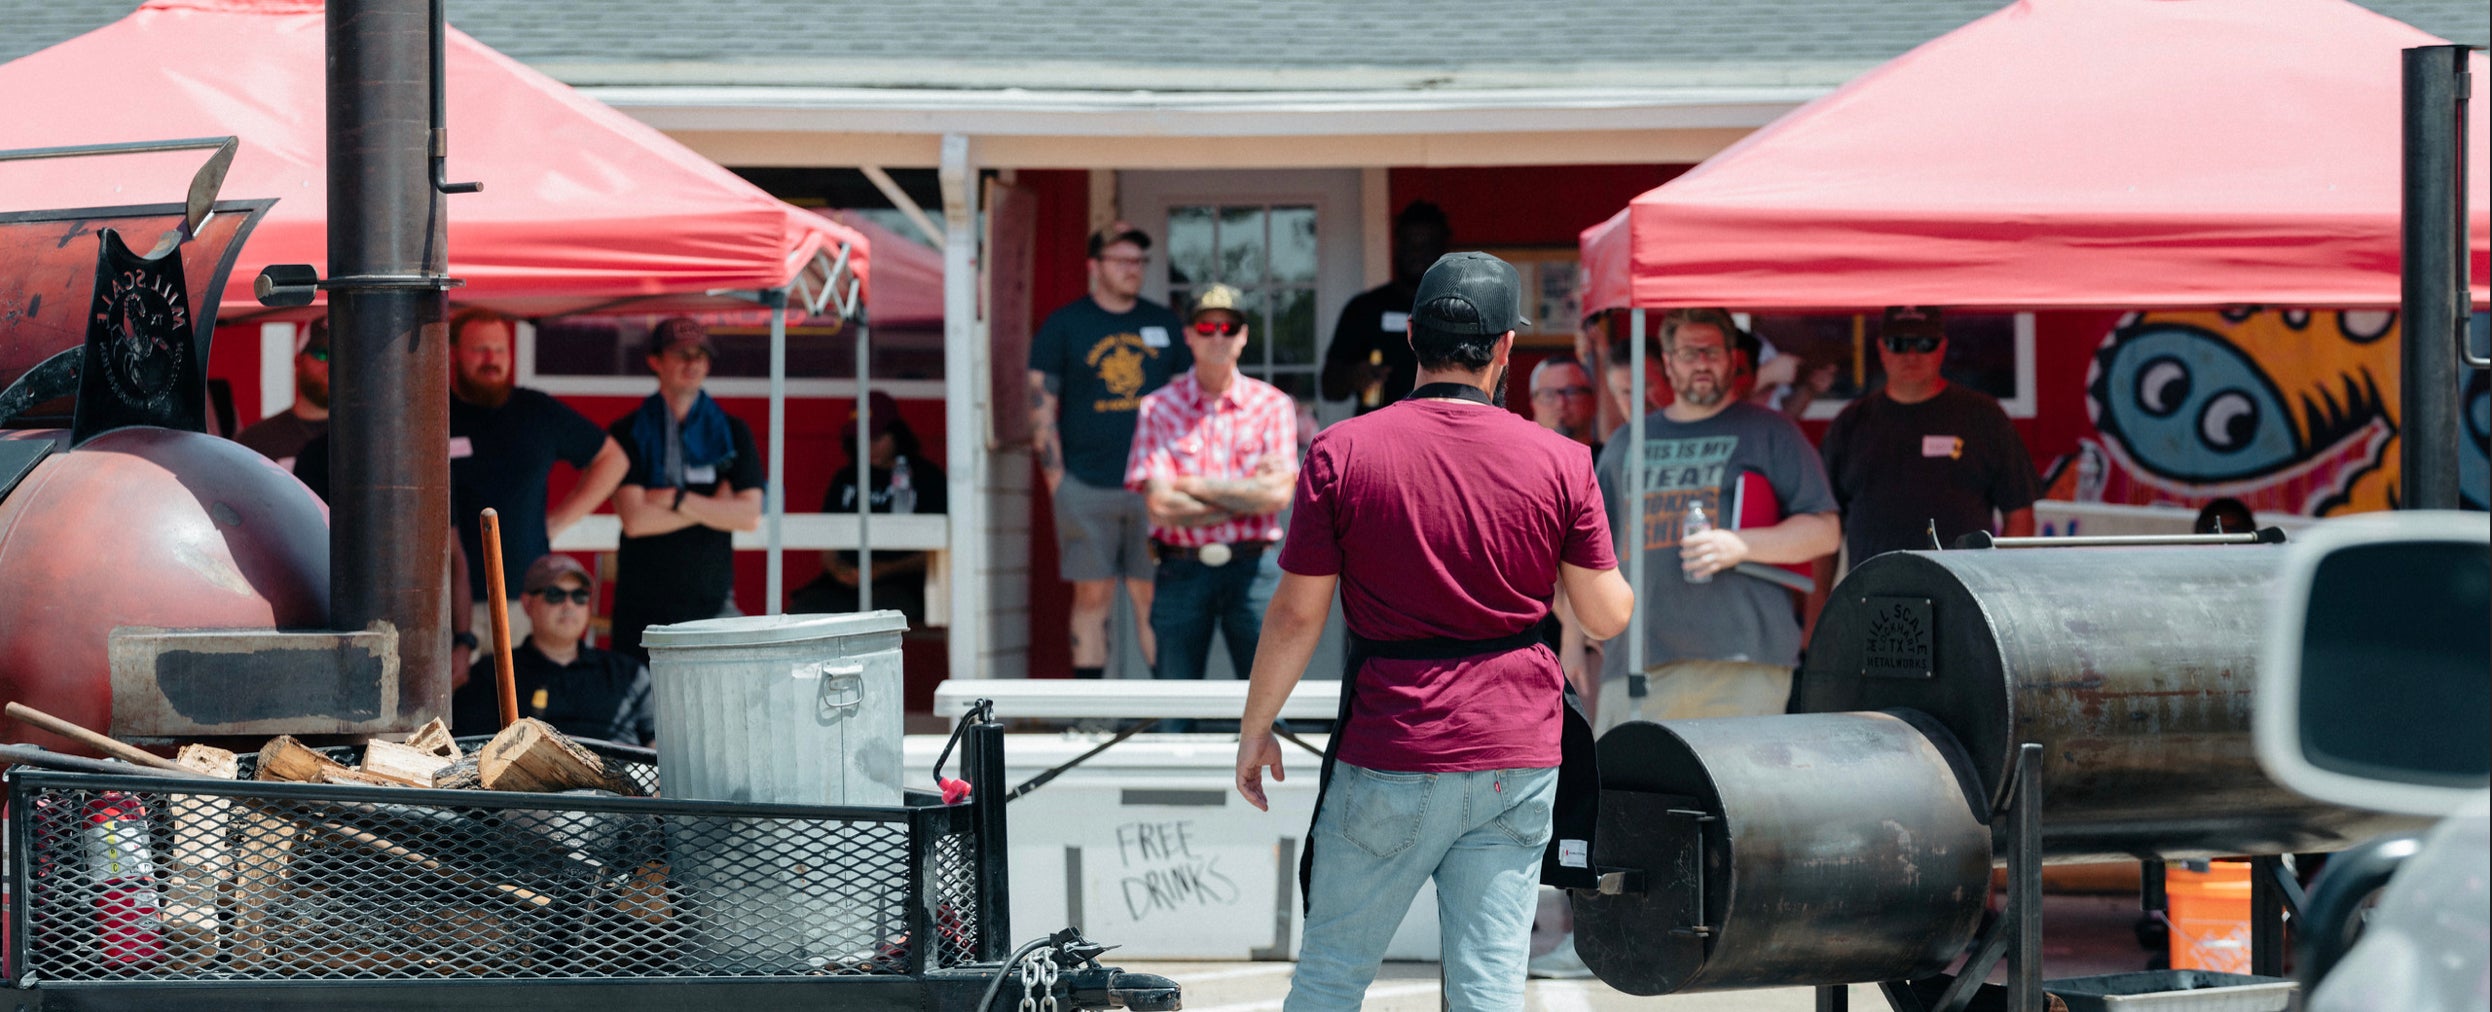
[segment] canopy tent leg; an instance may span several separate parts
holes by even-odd
[[[764,524],[766,547],[766,615],[779,615],[783,612],[784,587],[783,526],[785,510],[786,361],[787,289],[777,288],[764,291],[764,301],[770,308],[769,400],[768,409],[769,442]]]

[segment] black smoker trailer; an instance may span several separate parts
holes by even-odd
[[[1001,727],[989,719],[965,726],[963,763],[975,793],[962,805],[913,791],[899,807],[766,805],[575,792],[557,795],[257,782],[245,756],[241,781],[175,780],[148,774],[17,767],[8,773],[8,973],[21,1009],[314,1008],[624,1010],[697,1008],[1179,1008],[1173,982],[1099,966],[1097,947],[1070,929],[1013,949],[1007,915]],[[641,749],[602,748],[643,791],[656,787],[654,757]],[[109,767],[63,756],[60,766]]]

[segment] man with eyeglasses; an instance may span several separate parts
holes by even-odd
[[[2038,479],[2026,447],[1998,403],[1986,395],[1950,383],[1940,374],[1948,344],[1938,309],[1893,306],[1884,316],[1877,350],[1885,381],[1881,388],[1853,400],[1831,424],[1822,443],[1823,462],[1842,510],[1846,555],[1851,566],[1888,551],[1932,548],[1933,528],[1941,546],[1978,529],[2025,537],[2035,532],[2032,505],[2039,495]]]
[[[733,602],[733,531],[756,529],[761,517],[765,471],[748,425],[724,411],[703,389],[716,349],[699,321],[677,316],[654,327],[645,361],[658,380],[658,390],[608,428],[608,436],[624,450],[630,466],[613,499],[623,535],[618,545],[611,646],[645,664],[641,633],[649,626],[738,614]]]
[[[1289,503],[1298,469],[1295,401],[1272,385],[1242,374],[1236,366],[1249,338],[1239,291],[1216,283],[1197,293],[1186,335],[1194,366],[1142,400],[1125,478],[1126,487],[1142,494],[1150,516],[1150,534],[1158,564],[1149,622],[1159,645],[1153,676],[1163,679],[1203,679],[1214,627],[1220,630],[1239,678],[1251,671],[1265,608],[1280,577],[1274,554],[1266,551],[1283,536],[1277,515]]]
[[[293,361],[297,396],[288,408],[245,428],[235,436],[236,441],[276,462],[279,466],[293,471],[298,456],[312,442],[327,432],[329,411],[329,325],[326,315],[314,319],[303,331]]]
[[[1074,585],[1069,626],[1073,673],[1076,678],[1101,678],[1110,653],[1108,630],[1117,585],[1121,579],[1139,617],[1151,613],[1154,569],[1148,540],[1148,517],[1140,495],[1125,489],[1125,474],[1141,400],[1192,365],[1190,351],[1177,336],[1183,325],[1169,308],[1141,297],[1151,238],[1127,223],[1116,222],[1090,238],[1088,248],[1089,294],[1049,315],[1032,339],[1029,384],[1033,445],[1053,504],[1061,577]],[[1145,660],[1155,656],[1153,637],[1147,626],[1137,631]]]
[[[1602,445],[1595,431],[1596,394],[1589,374],[1572,356],[1558,355],[1543,360],[1534,367],[1530,377],[1533,419],[1541,426],[1589,447],[1596,459]]]
[[[586,646],[583,641],[593,610],[593,587],[588,571],[569,555],[549,554],[534,560],[525,570],[522,606],[531,620],[528,635],[513,647],[513,675],[519,715],[543,720],[565,734],[646,746],[655,738],[650,676],[644,665],[627,655]],[[500,727],[494,658],[477,659],[453,691],[452,728],[458,734],[491,734]]]
[[[1784,713],[1801,644],[1800,626],[1788,591],[1778,584],[1734,570],[1740,563],[1803,564],[1835,550],[1840,536],[1835,503],[1817,455],[1799,429],[1787,416],[1735,397],[1735,323],[1720,309],[1680,309],[1663,316],[1659,347],[1674,398],[1668,406],[1647,416],[1640,495],[1627,488],[1629,454],[1637,449],[1621,432],[1606,446],[1597,470],[1620,555],[1639,546],[1646,554],[1644,585],[1636,590],[1646,604],[1644,669],[1629,671],[1627,645],[1613,642],[1606,651],[1596,722],[1601,731],[1625,721]],[[1729,530],[1730,499],[1748,473],[1759,477],[1782,508],[1782,519],[1770,525]],[[1692,508],[1701,506],[1713,529],[1688,535],[1683,528]]]

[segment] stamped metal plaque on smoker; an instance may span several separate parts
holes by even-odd
[[[1873,597],[1867,599],[1868,626],[1863,642],[1862,658],[1863,676],[1870,677],[1928,679],[1934,676],[1934,631],[1932,602],[1929,598]]]

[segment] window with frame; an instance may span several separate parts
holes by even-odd
[[[1239,289],[1250,338],[1239,362],[1244,374],[1270,383],[1303,404],[1315,401],[1320,363],[1317,319],[1318,241],[1316,208],[1306,204],[1225,204],[1172,206],[1166,230],[1169,304],[1181,317],[1189,312],[1198,291],[1216,282]]]
[[[1801,376],[1830,363],[1836,367],[1832,387],[1808,406],[1806,418],[1831,419],[1850,401],[1884,382],[1876,345],[1882,330],[1882,314],[1734,314],[1751,332],[1781,355],[1797,355],[1802,359]],[[2034,417],[2034,321],[2031,313],[1948,312],[1941,319],[1948,340],[1941,373],[1949,382],[1993,396],[2011,418]]]
[[[551,392],[584,394],[645,392],[652,375],[645,361],[650,335],[659,323],[677,314],[600,314],[539,319],[522,326],[517,349],[519,375],[528,383]],[[767,394],[770,342],[768,318],[759,312],[688,314],[704,323],[716,348],[707,389],[717,396],[761,396]],[[791,394],[802,396],[848,396],[855,376],[855,330],[837,320],[792,324],[787,329],[787,374]],[[870,332],[869,367],[874,387],[907,397],[940,396],[944,366],[941,330],[877,327]]]

